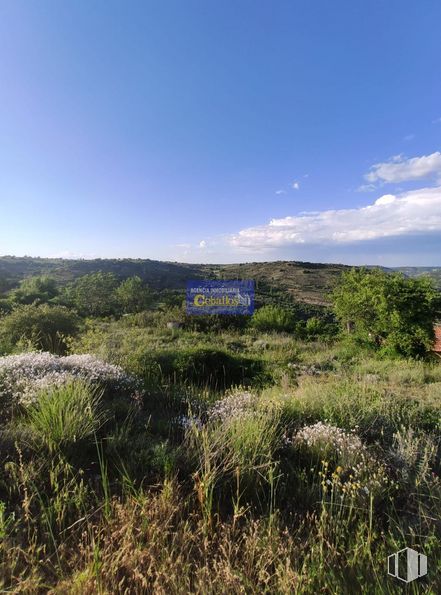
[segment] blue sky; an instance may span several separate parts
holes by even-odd
[[[0,0],[0,254],[78,257],[134,257],[197,262],[229,262],[282,259],[393,265],[441,265],[441,34],[441,3],[397,1],[194,0],[118,1]]]

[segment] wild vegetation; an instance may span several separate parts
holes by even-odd
[[[348,271],[325,301],[334,305],[299,302],[292,291],[259,282],[254,317],[216,316],[189,317],[184,313],[182,288],[149,286],[141,276],[121,277],[105,269],[62,282],[43,274],[6,287],[0,302],[0,589],[6,592],[41,593],[402,593],[401,583],[387,574],[387,556],[408,545],[427,555],[429,573],[406,588],[409,593],[439,593],[441,589],[441,365],[430,352],[434,322],[440,314],[439,294],[426,279],[411,279],[378,271]]]

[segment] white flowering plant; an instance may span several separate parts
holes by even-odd
[[[240,390],[230,392],[226,397],[215,402],[206,412],[206,417],[208,422],[224,422],[232,418],[237,418],[245,416],[256,411],[257,405],[257,396],[247,391]]]
[[[119,366],[105,362],[92,355],[87,354],[79,355],[59,356],[44,352],[31,352],[22,354],[0,357],[0,403],[7,409],[12,406],[17,405],[26,406],[34,402],[40,391],[52,387],[57,387],[75,379],[85,380],[91,384],[101,386],[107,393],[118,394],[116,393],[133,394],[140,390],[139,380],[128,374]]]
[[[317,423],[305,426],[299,430],[291,439],[286,438],[286,442],[293,445],[295,449],[310,454],[312,458],[318,461],[323,460],[332,460],[338,462],[344,462],[346,466],[355,464],[365,450],[364,445],[354,429],[350,432],[328,423],[318,421]]]
[[[314,424],[305,426],[295,433],[291,440],[285,436],[285,443],[299,454],[305,464],[305,468],[314,476],[319,469],[320,483],[324,491],[332,491],[334,495],[338,494],[342,497],[349,495],[353,497],[381,496],[389,484],[385,466],[362,441],[356,432],[356,428],[349,432],[331,424],[320,421]]]
[[[204,405],[199,401],[191,403],[187,400],[190,406],[190,411],[186,414],[181,414],[174,420],[180,428],[187,430],[194,426],[201,428],[207,425],[217,425],[252,414],[257,410],[257,396],[241,389],[234,389],[226,393],[225,397],[218,400],[209,406]]]

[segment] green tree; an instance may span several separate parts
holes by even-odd
[[[66,349],[66,339],[78,331],[80,322],[76,314],[64,306],[33,303],[15,307],[13,311],[0,319],[0,340],[3,345],[16,346],[19,342],[24,341],[31,343],[33,347],[55,353],[64,353]]]
[[[115,292],[116,300],[120,309],[123,313],[135,313],[140,312],[148,308],[152,300],[152,296],[150,291],[139,276],[133,276],[124,280],[117,288]]]
[[[48,276],[34,276],[25,278],[21,281],[18,288],[11,291],[11,298],[14,302],[22,304],[41,303],[47,303],[54,299],[59,293],[55,279]]]
[[[116,290],[118,286],[118,281],[116,276],[112,273],[97,272],[85,275],[80,277],[66,287],[65,292],[65,298],[68,304],[76,308],[81,315],[98,317],[111,315],[116,313],[117,307]]]
[[[433,325],[440,307],[440,294],[434,287],[431,279],[426,277],[414,278],[407,278],[401,273],[390,274],[380,270],[353,269],[342,274],[341,281],[332,294],[334,312],[343,327],[350,333],[367,343],[408,356],[422,355],[431,347],[434,338]]]

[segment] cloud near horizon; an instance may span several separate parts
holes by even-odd
[[[358,242],[424,233],[441,232],[441,186],[409,191],[398,195],[386,194],[377,199],[374,203],[364,207],[301,213],[297,215],[271,220],[268,224],[244,229],[227,237],[227,243],[234,249],[262,252],[269,249],[300,245],[345,245]]]
[[[385,162],[375,164],[371,167],[371,171],[364,176],[365,180],[370,183],[378,182],[393,183],[397,183],[427,178],[433,176],[441,176],[441,152],[437,151],[429,155],[405,159],[402,155],[398,155]]]

